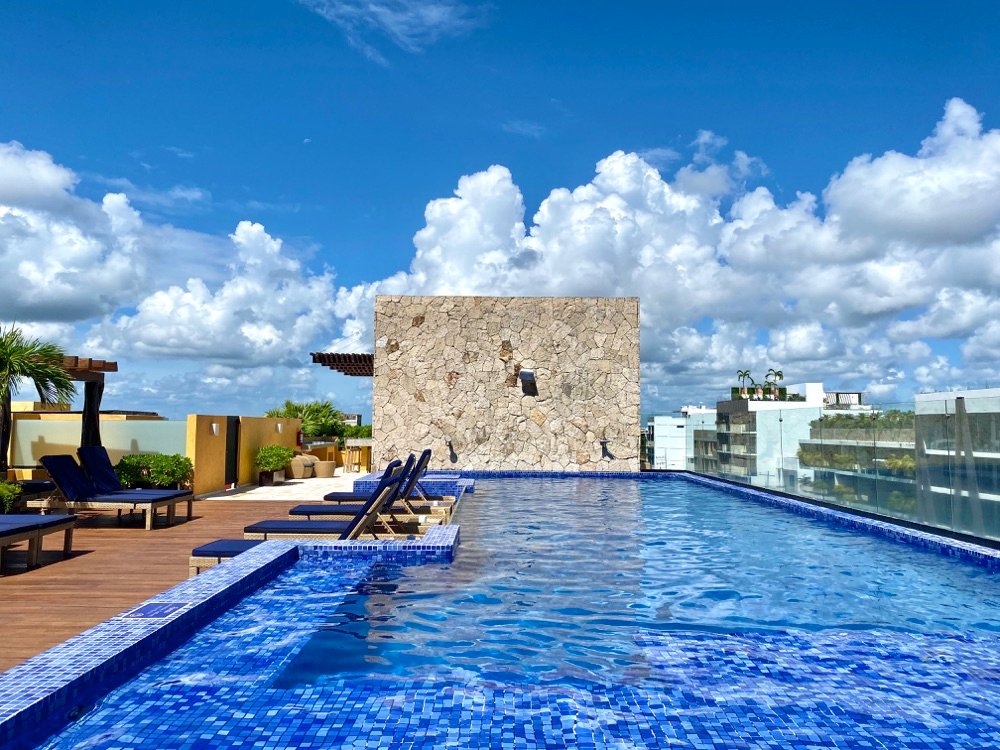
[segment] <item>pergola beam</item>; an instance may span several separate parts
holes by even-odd
[[[73,356],[65,356],[63,367],[72,380],[84,383],[84,403],[81,418],[81,446],[101,446],[100,425],[100,407],[104,389],[105,373],[118,371],[118,362]]]
[[[320,352],[311,354],[313,363],[325,366],[349,376],[372,377],[374,373],[373,354],[367,353],[341,353]]]

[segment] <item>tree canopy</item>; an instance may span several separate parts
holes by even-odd
[[[33,384],[42,403],[70,402],[76,391],[74,383],[64,368],[64,352],[61,347],[28,336],[20,329],[12,325],[7,329],[0,328],[0,472],[0,479],[5,477],[8,466],[8,455],[13,419],[11,408],[12,395],[29,381]]]

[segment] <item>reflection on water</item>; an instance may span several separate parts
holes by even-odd
[[[464,542],[452,566],[378,567],[321,625],[279,680],[279,686],[316,681],[324,676],[378,674],[412,677],[431,674],[489,682],[647,679],[648,671],[636,638],[649,631],[861,630],[884,629],[929,632],[975,629],[1000,632],[1000,585],[989,573],[902,545],[862,535],[680,481],[632,482],[590,479],[478,481],[476,494],[465,499],[458,516]]]

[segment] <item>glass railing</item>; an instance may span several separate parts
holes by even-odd
[[[146,420],[111,420],[101,419],[100,428],[102,442],[115,462],[126,453],[143,453],[184,454],[186,450],[187,421]],[[12,442],[12,465],[20,467],[36,467],[42,455],[65,454],[75,454],[81,438],[81,424],[79,420],[32,420],[18,419],[15,424]]]
[[[1000,397],[944,398],[937,393],[934,400],[918,396],[916,403],[882,405],[877,411],[825,410],[804,404],[751,413],[755,423],[745,428],[756,433],[756,453],[740,456],[739,463],[719,463],[709,474],[733,481],[786,492],[842,506],[992,540],[1000,540]],[[705,468],[711,443],[697,441],[691,465]],[[735,446],[718,446],[735,459]]]

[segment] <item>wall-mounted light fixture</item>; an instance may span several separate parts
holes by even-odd
[[[599,442],[601,446],[602,450],[602,454],[601,458],[607,458],[614,461],[616,457],[609,451],[608,446],[609,441],[605,434]]]
[[[212,436],[219,436],[220,432],[220,426],[218,422],[211,422],[209,431]]]
[[[282,422],[277,422],[275,426],[275,431],[280,435],[283,431],[283,426],[284,426]]]
[[[451,463],[456,463],[458,460],[458,456],[453,446],[453,442],[451,436],[445,436],[445,442],[448,448],[449,454],[449,459]]]
[[[524,395],[537,396],[538,392],[534,371],[526,369],[521,369],[518,373],[518,377],[521,381],[522,391]]]

